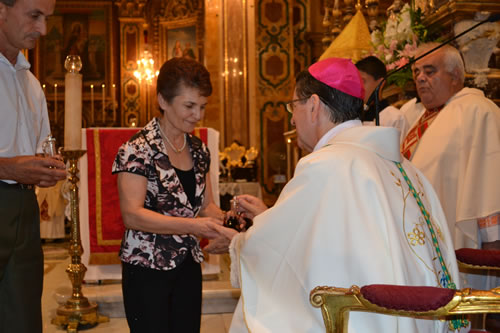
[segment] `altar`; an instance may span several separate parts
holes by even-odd
[[[116,184],[116,175],[111,175],[111,168],[116,154],[120,145],[128,140],[133,135],[138,132],[138,128],[88,128],[82,130],[82,148],[88,152],[80,159],[80,185],[79,189],[80,205],[80,225],[83,250],[82,261],[87,268],[85,276],[85,281],[108,280],[114,280],[121,279],[121,267],[118,254],[124,229],[120,211],[118,192]],[[196,128],[193,134],[201,138],[207,145],[211,153],[210,174],[214,199],[218,206],[218,145],[219,133],[211,128]],[[219,272],[218,256],[208,256],[208,259],[202,265],[203,274],[215,274]]]

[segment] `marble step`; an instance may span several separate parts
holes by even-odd
[[[85,284],[82,288],[83,295],[89,299],[89,301],[98,303],[99,314],[105,315],[111,318],[124,318],[125,315],[120,281],[105,281],[104,283],[98,284]],[[203,290],[202,313],[205,314],[233,313],[240,295],[240,290],[232,287],[229,281],[211,280],[213,281],[203,281]],[[61,286],[55,290],[54,297],[59,304],[64,304],[70,296],[72,291],[70,286]]]

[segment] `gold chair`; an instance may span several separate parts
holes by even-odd
[[[500,270],[500,250],[488,250],[467,248],[463,248],[455,251],[456,256],[459,267],[464,269],[471,270]]]
[[[496,271],[500,270],[500,251],[498,250],[475,249],[469,248],[462,248],[455,251],[458,265],[461,272],[467,273],[476,271],[477,274],[487,274],[491,271]],[[497,332],[500,324],[498,318],[487,318],[486,313],[479,316],[471,316],[472,327],[480,327],[485,331],[488,326],[493,331]]]
[[[418,318],[431,318],[442,319],[448,316],[468,314],[487,313],[500,313],[500,288],[495,288],[489,291],[465,289],[457,290],[435,287],[422,287],[387,285],[368,285],[361,288],[355,285],[348,289],[322,286],[314,288],[310,294],[310,301],[313,306],[321,309],[327,333],[347,333],[349,311],[357,311],[370,312],[389,315],[413,317]]]
[[[436,287],[421,287],[386,285],[368,285],[361,288],[354,285],[350,289],[331,287],[317,287],[310,292],[310,301],[312,305],[321,309],[327,333],[338,333],[347,332],[347,326],[350,311],[359,311],[418,318],[427,317],[443,318],[447,316],[467,314],[494,313],[500,313],[500,287],[488,291],[467,289],[455,290]],[[486,250],[465,248],[456,250],[457,261],[460,268],[479,270],[500,270],[500,250]],[[403,300],[411,300],[406,305]]]

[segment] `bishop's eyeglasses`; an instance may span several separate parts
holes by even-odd
[[[293,114],[294,108],[294,103],[305,100],[310,98],[310,96],[308,97],[306,97],[293,100],[290,101],[285,104],[286,106],[286,110],[291,114]]]

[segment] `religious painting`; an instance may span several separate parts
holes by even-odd
[[[201,50],[199,36],[200,30],[199,23],[196,17],[177,21],[166,21],[160,22],[160,61],[164,62],[165,61],[175,57],[187,57],[196,60],[201,60]]]
[[[176,57],[187,57],[192,59],[197,60],[196,39],[196,26],[190,26],[174,29],[169,29],[167,32],[167,43],[168,59]]]
[[[54,14],[47,19],[47,35],[41,38],[36,53],[35,66],[37,75],[41,83],[48,86],[59,85],[63,86],[66,70],[63,65],[67,55],[79,55],[82,61],[82,68],[80,72],[83,77],[83,84],[84,90],[89,90],[90,85],[99,86],[103,84],[109,85],[111,74],[111,57],[110,45],[112,45],[112,37],[111,16],[112,8],[109,2],[91,1],[58,2]]]

